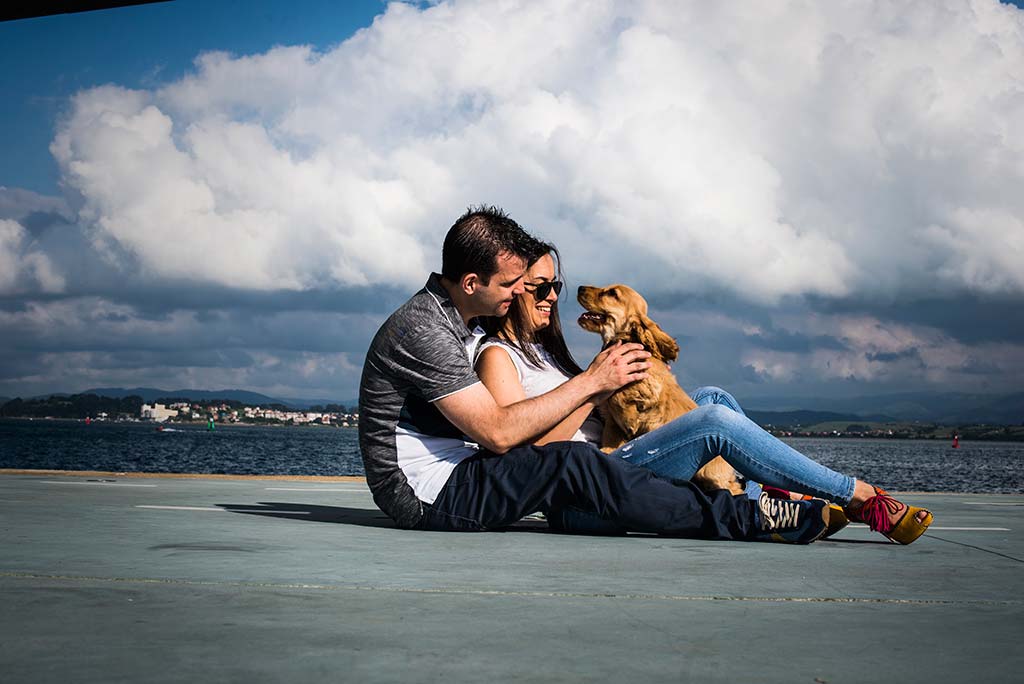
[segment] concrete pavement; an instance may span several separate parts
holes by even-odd
[[[399,531],[373,505],[364,483],[350,478],[303,480],[244,478],[131,477],[111,474],[15,474],[0,472],[0,678],[5,682],[95,682],[298,681],[577,682],[826,682],[917,681],[1016,680],[1024,667],[1024,496],[911,494],[900,498],[932,509],[937,520],[926,536],[908,548],[893,545],[859,525],[811,546],[698,541],[638,535],[605,538],[550,534],[542,523],[524,523],[507,532],[470,534]]]

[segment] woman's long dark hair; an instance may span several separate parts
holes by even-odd
[[[537,343],[550,354],[556,365],[561,371],[570,376],[581,374],[582,370],[574,360],[566,344],[563,336],[558,313],[558,300],[553,303],[548,326],[534,331],[530,322],[530,316],[523,303],[521,297],[515,297],[505,317],[486,317],[482,319],[481,325],[487,334],[502,340],[516,348],[531,365],[539,369],[543,367],[543,362],[533,345]],[[554,245],[537,240],[526,257],[528,268],[532,266],[546,254],[552,254],[555,264],[555,272],[558,280],[563,280],[559,253]],[[506,321],[511,330],[511,338],[505,329]]]

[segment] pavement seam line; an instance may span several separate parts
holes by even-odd
[[[237,582],[147,578],[75,576],[12,572],[0,572],[0,578],[138,584],[159,584],[176,586],[224,587],[263,589],[281,589],[410,593],[417,594],[499,596],[531,598],[556,598],[718,602],[724,601],[768,603],[841,603],[864,604],[988,606],[1021,606],[1021,601],[870,598],[842,597],[775,597],[698,595],[694,596],[659,594],[556,592],[537,592],[438,587],[420,589],[416,588],[358,585],[336,585],[309,583]]]
[[[956,545],[980,551],[1020,563],[1024,563],[1024,559],[1019,558],[1003,553],[982,547],[949,539],[936,535],[928,534],[929,538]]]

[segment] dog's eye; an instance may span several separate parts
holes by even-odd
[[[605,291],[604,295],[615,299],[619,298],[618,292],[616,288],[611,288]]]

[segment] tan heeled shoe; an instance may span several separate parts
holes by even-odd
[[[849,520],[867,524],[871,530],[879,532],[892,541],[906,546],[922,536],[933,521],[933,514],[925,509],[904,504],[893,498],[880,488],[875,487],[875,496],[869,498],[860,506],[855,509],[848,506],[843,510]],[[893,522],[891,516],[897,513],[901,507],[906,508],[900,518]],[[923,511],[927,514],[924,519],[918,520],[918,514]]]

